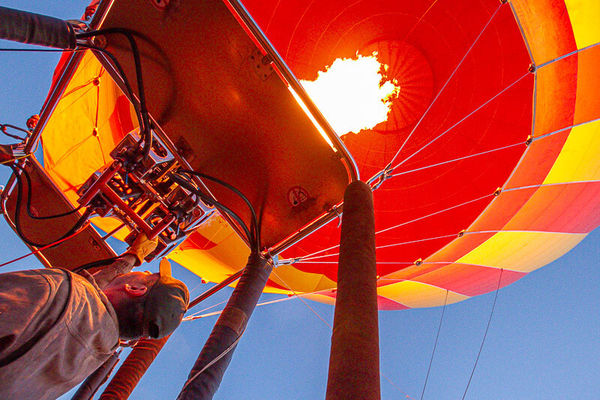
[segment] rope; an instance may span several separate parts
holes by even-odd
[[[379,246],[376,247],[376,249],[381,249],[403,245],[419,243],[427,241],[442,239],[446,238],[455,237],[458,235],[454,233],[450,234],[439,236],[427,238],[415,240],[402,242]],[[329,254],[312,257],[306,257],[300,260],[303,262],[307,260],[309,261],[313,261],[320,258],[336,256],[340,253],[331,253]]]
[[[258,303],[257,306],[264,306],[291,300],[297,298],[320,320],[332,330],[333,330],[332,325],[328,322],[302,298],[311,294],[317,294],[320,292],[315,292],[299,294],[291,288],[283,278],[276,273],[276,270],[272,270],[273,274],[282,282],[287,289],[293,293],[294,295],[269,301]],[[232,345],[216,358],[214,359],[200,371],[194,375],[193,380],[208,368],[228,353],[235,345],[241,336]],[[221,314],[223,310],[213,312],[200,315],[195,314],[184,318],[183,321],[190,321],[207,317]],[[413,400],[415,399],[405,393],[384,374],[380,373],[381,377],[385,379],[389,383],[396,389],[405,396],[406,399]],[[224,301],[208,307],[203,310],[199,311],[200,312],[213,308],[223,303]]]
[[[419,221],[454,209],[472,203],[485,199],[485,198],[494,196],[494,192],[471,200],[466,201],[460,204],[449,207],[436,212],[435,212],[404,222],[400,224],[389,227],[376,232],[374,233],[377,235],[381,233],[407,225],[411,223]],[[302,259],[311,258],[316,255],[327,251],[335,249],[339,247],[339,245],[336,245],[329,247],[297,258],[299,263]]]
[[[402,165],[446,134],[487,105],[501,95],[518,83],[527,76],[530,74],[527,72],[496,94],[455,123],[423,146],[409,156],[404,159],[396,165],[391,168],[392,170]],[[398,153],[397,154],[393,160],[397,157]]]
[[[464,61],[486,29],[499,11],[503,4],[502,2],[496,9],[492,15],[473,42],[463,57],[459,62],[437,94],[416,124],[411,131],[399,149],[391,160],[388,165],[385,169],[389,169],[401,152],[406,144],[420,125],[447,86],[461,66]]]
[[[404,171],[389,175],[388,178],[390,178],[408,174],[443,165],[464,160],[491,153],[523,145],[525,142],[516,143],[477,153],[437,163],[414,169]]]
[[[319,319],[328,326],[331,331],[333,331],[333,326],[329,323],[317,312],[300,296],[277,274],[275,269],[273,269],[273,273],[277,278],[281,280],[287,288],[289,290],[294,294],[294,296],[301,300],[304,305],[308,307],[311,312]],[[387,381],[391,383],[394,388],[395,388],[409,399],[413,399],[404,392],[396,385],[384,374],[380,370],[380,375]]]
[[[483,338],[473,367],[466,387],[461,400],[464,400],[468,390],[471,382],[481,354],[489,329],[494,312],[495,308],[502,277],[503,269],[500,269],[500,271],[497,288],[496,289],[492,307]]]
[[[214,315],[218,315],[222,313],[223,310],[218,311],[205,314],[201,314],[203,313],[227,302],[227,300],[222,301],[215,304],[198,311],[182,319],[182,321],[189,321],[206,317]],[[262,305],[260,303],[256,305],[258,306]]]
[[[75,232],[69,236],[55,242],[42,247],[25,255],[22,256],[7,262],[0,264],[0,268],[10,264],[21,260],[30,256],[38,253],[48,248],[52,247],[72,238],[83,231],[85,227],[84,228]]]
[[[444,316],[447,304],[448,294],[450,290],[446,289],[446,294],[444,304],[441,315],[438,328],[434,345],[432,353],[427,372],[423,388],[420,399],[423,400],[424,395],[426,388],[432,365],[437,346]]]
[[[295,296],[307,307],[308,307],[311,312],[316,316],[332,330],[333,330],[333,326],[322,317],[300,296],[287,284],[285,280],[280,277],[277,273],[275,269],[273,269],[273,273],[293,294]]]
[[[184,318],[182,321],[190,321],[207,317],[219,315],[225,310],[216,311],[200,315],[199,313],[215,307],[226,302],[224,301],[216,304],[194,314]],[[268,305],[290,300],[294,298],[294,296],[288,296],[274,300],[262,302],[257,304],[256,307]]]

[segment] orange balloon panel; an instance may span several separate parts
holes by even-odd
[[[126,134],[138,126],[132,105],[91,52],[86,52],[66,87],[44,129],[42,135],[44,167],[49,176],[72,204],[77,205],[77,190],[92,174],[113,162],[110,153]],[[111,231],[121,223],[111,218],[95,218],[91,220],[104,231]],[[70,54],[66,54],[61,60],[54,77],[59,76]],[[124,227],[115,236],[122,239],[128,234],[129,230]]]

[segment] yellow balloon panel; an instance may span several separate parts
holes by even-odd
[[[283,265],[276,268],[276,269],[271,276],[271,281],[287,289],[290,288],[297,292],[310,293],[336,288],[337,283],[322,274],[303,272],[290,265]],[[292,293],[288,290],[284,290],[285,293]]]
[[[598,149],[600,149],[600,121],[596,121],[577,126],[573,128],[561,152],[552,168],[546,178],[543,184],[550,184],[570,182],[592,181],[600,179],[600,158],[598,155]]]
[[[600,21],[600,2],[596,0],[565,0],[565,4],[567,8],[571,22],[573,31],[578,49],[581,49],[591,45],[600,43],[600,24],[597,22]]]
[[[204,281],[219,282],[243,268],[247,262],[250,251],[245,243],[220,215],[215,214],[209,220],[203,224],[183,242],[169,254],[168,258],[184,266],[191,271],[200,276]]]
[[[458,260],[457,263],[487,266],[522,272],[529,272],[541,267],[553,261],[574,247],[587,235],[585,234],[556,233],[550,232],[502,231],[497,233],[492,237],[469,253]]]
[[[401,282],[377,288],[379,295],[411,308],[424,307],[432,307],[447,304],[452,304],[469,298],[469,296],[462,295],[445,289],[418,282],[408,281]]]

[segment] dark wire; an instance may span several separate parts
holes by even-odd
[[[171,178],[177,183],[186,189],[190,191],[198,196],[206,203],[214,206],[221,211],[226,213],[232,217],[240,226],[244,231],[246,238],[250,244],[253,250],[253,252],[256,247],[256,243],[253,236],[248,228],[241,218],[233,211],[226,206],[213,199],[209,196],[202,192],[197,188],[189,181],[183,177],[175,174],[170,174]]]
[[[225,187],[233,192],[241,198],[247,205],[251,213],[252,218],[251,223],[251,228],[254,232],[254,236],[253,236],[258,247],[257,249],[260,253],[260,228],[258,224],[257,216],[255,210],[253,206],[246,196],[240,191],[232,185],[219,179],[196,171],[182,169],[177,172],[185,173],[193,175],[212,181],[221,185]]]
[[[85,206],[81,205],[74,209],[66,212],[48,216],[35,216],[31,210],[32,189],[32,185],[30,176],[27,170],[21,166],[17,164],[15,166],[20,169],[25,177],[27,186],[27,192],[28,194],[26,204],[26,211],[28,215],[31,219],[41,220],[45,220],[63,217],[65,216],[72,215],[80,210]],[[17,180],[21,179],[21,177],[17,175]]]
[[[141,116],[143,121],[143,126],[139,126],[144,136],[139,140],[144,142],[143,153],[144,159],[149,155],[152,144],[152,133],[150,127],[149,117],[146,105],[146,101],[143,81],[140,54],[137,44],[132,32],[126,29],[120,28],[108,28],[94,31],[76,34],[76,39],[82,39],[107,34],[120,34],[126,37],[129,42],[134,61],[137,81]]]
[[[239,196],[248,206],[252,215],[251,226],[250,228],[251,234],[249,241],[251,243],[253,251],[260,253],[260,229],[258,229],[257,217],[254,209],[252,205],[247,198],[243,193],[233,186],[217,178],[212,177],[202,173],[190,170],[180,170],[179,172],[195,175],[199,177],[207,179],[217,183],[227,188]]]
[[[59,238],[44,244],[35,242],[27,238],[23,233],[20,224],[20,216],[22,205],[23,188],[19,170],[15,165],[9,165],[13,172],[17,181],[17,197],[15,207],[15,218],[14,222],[17,233],[24,242],[32,246],[40,248],[41,247],[45,247],[68,237],[72,235],[84,225],[91,213],[91,209],[88,209],[79,219],[72,228]]]

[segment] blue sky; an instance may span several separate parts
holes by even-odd
[[[598,261],[600,257],[600,232],[596,230],[570,253],[499,292],[495,311],[482,354],[465,399],[598,399],[600,391],[600,315],[597,305],[600,301]],[[285,302],[257,308],[239,345],[215,399],[323,399],[325,394],[331,330],[315,313],[332,324],[334,307],[309,301],[310,309],[296,298]],[[382,399],[420,399],[432,352],[442,308],[380,312]],[[494,297],[492,293],[447,307],[424,398],[441,400],[462,398],[483,337]],[[58,54],[1,52],[0,57],[0,122],[23,126],[29,116],[38,112],[45,98]],[[217,318],[208,317],[183,324],[172,337],[130,398],[136,399],[162,399],[175,398]],[[66,19],[79,18],[88,1],[65,0],[54,2],[3,0],[2,6],[24,9]],[[2,219],[0,223],[0,263],[28,253],[28,249]],[[188,283],[193,297],[209,287],[185,269],[174,265],[174,274]],[[6,271],[41,267],[36,258],[30,257],[3,269]],[[226,290],[196,307],[200,310],[225,300],[232,290]],[[0,185],[7,181],[9,168],[0,168]],[[12,43],[0,41],[0,47],[18,47]],[[279,298],[268,294],[263,300]],[[0,137],[0,143],[11,142]]]

